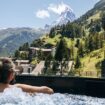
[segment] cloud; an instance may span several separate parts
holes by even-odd
[[[36,13],[36,17],[43,19],[45,18],[49,18],[50,16],[49,12],[46,10],[38,10]]]
[[[39,10],[36,12],[36,17],[42,19],[49,18],[50,16],[50,12],[52,12],[59,15],[67,9],[71,9],[69,10],[73,11],[70,6],[62,2],[61,3],[57,5],[58,4],[49,4],[49,5],[45,11],[45,9]]]
[[[48,8],[48,10],[60,15],[64,10],[65,12],[66,7],[67,8],[71,9],[71,11],[74,11],[72,10],[69,5],[65,4],[62,2],[61,3],[57,5],[55,4],[50,4]]]

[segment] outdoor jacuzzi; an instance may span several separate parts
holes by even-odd
[[[0,105],[105,105],[105,79],[90,78],[86,78],[68,77],[59,77],[51,76],[53,77],[38,76],[25,75],[21,76],[17,76],[16,79],[17,83],[23,83],[36,86],[48,86],[54,89],[55,93],[51,95],[45,94],[31,94],[31,95],[22,91],[20,88],[14,87],[6,89],[5,90],[3,93],[0,93]]]
[[[39,93],[41,94],[35,93],[37,94],[31,94],[31,95],[22,91],[20,88],[12,87],[13,88],[9,88],[5,89],[3,93],[0,93],[0,105],[105,105],[105,99],[103,98],[96,98],[80,95],[65,94],[55,93],[51,95],[45,94],[43,94]]]

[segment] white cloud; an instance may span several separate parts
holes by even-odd
[[[36,17],[43,19],[45,18],[49,18],[50,16],[49,12],[46,10],[38,10],[36,13]]]
[[[65,4],[63,2],[57,5],[55,4],[50,4],[48,8],[48,10],[49,10],[57,14],[61,14],[64,10],[65,11],[66,8],[68,8],[72,10],[73,11],[70,7],[69,5]]]

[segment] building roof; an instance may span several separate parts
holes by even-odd
[[[29,60],[17,60],[14,62],[20,62],[29,63]]]
[[[45,51],[47,52],[48,50],[49,52],[53,50],[52,49],[48,49],[35,47],[30,47],[30,49],[40,51],[38,50]]]

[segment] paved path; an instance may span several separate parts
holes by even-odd
[[[33,70],[31,74],[36,75],[41,74],[42,70],[43,70],[45,61],[42,61],[38,64],[37,65],[34,70]]]
[[[71,71],[72,67],[74,62],[73,61],[69,61],[68,66],[69,70],[68,68],[68,71]]]

